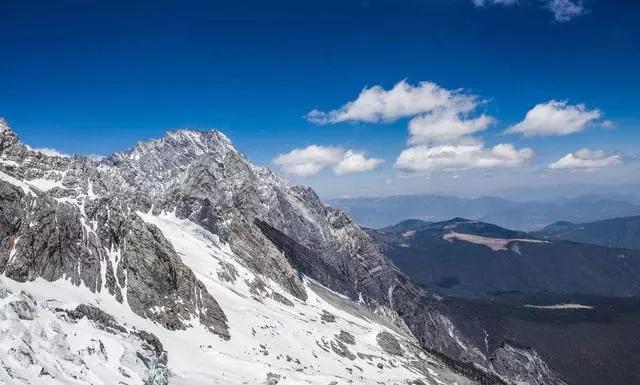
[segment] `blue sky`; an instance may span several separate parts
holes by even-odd
[[[435,192],[476,195],[525,186],[551,186],[562,183],[640,183],[637,161],[640,141],[640,25],[640,5],[637,1],[554,0],[484,1],[461,0],[276,2],[252,1],[48,1],[10,0],[0,3],[0,111],[26,143],[36,148],[47,147],[66,153],[106,154],[126,149],[139,140],[162,136],[165,131],[180,127],[221,129],[254,162],[267,165],[295,180],[313,186],[324,196]],[[413,115],[393,116],[378,123],[354,119],[319,125],[304,117],[313,109],[328,112],[356,100],[365,87],[388,91],[405,78],[408,89],[419,91],[421,82],[432,82],[441,90],[475,98],[473,110],[461,112],[444,103],[448,118],[442,124],[473,121],[483,115],[492,121],[480,130],[443,141],[423,139],[410,145],[409,122],[416,117],[431,116],[435,111],[423,108]],[[572,133],[545,135],[503,134],[506,129],[525,120],[526,112],[555,100],[563,105],[550,112],[561,114],[575,108],[599,114]],[[425,166],[433,151],[472,145],[479,146],[456,166]],[[288,165],[311,144],[325,153],[302,153],[304,161],[325,164],[315,175],[286,172]],[[513,145],[514,152],[530,148],[532,155],[521,153],[506,167],[490,151],[500,143]],[[350,151],[369,161],[337,175],[335,169]],[[399,164],[399,155],[413,147],[420,147],[422,158]],[[573,160],[554,170],[548,166],[571,153]],[[547,113],[541,124],[551,124]]]

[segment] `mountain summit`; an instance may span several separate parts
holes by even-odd
[[[1,336],[29,335],[0,348],[10,358],[0,379],[12,381],[19,377],[32,384],[50,377],[63,383],[75,377],[91,383],[228,383],[388,383],[506,384],[524,381],[543,384],[561,383],[534,351],[513,346],[506,342],[491,349],[483,343],[484,333],[463,333],[453,321],[452,312],[436,294],[422,290],[396,268],[362,229],[344,212],[324,205],[311,188],[293,185],[266,168],[254,166],[218,131],[179,130],[98,161],[85,156],[53,157],[27,149],[4,122],[0,150],[0,270],[6,277],[2,293]]]

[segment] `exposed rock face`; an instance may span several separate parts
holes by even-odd
[[[150,319],[171,330],[184,329],[198,322],[223,338],[229,338],[227,319],[214,297],[196,277],[157,228],[142,221],[137,212],[156,214],[170,212],[183,219],[187,219],[220,236],[244,265],[257,274],[276,283],[292,295],[303,300],[308,296],[300,272],[335,291],[364,304],[400,329],[411,332],[422,346],[481,367],[486,372],[496,372],[491,363],[447,317],[449,311],[436,296],[419,289],[384,256],[369,236],[341,211],[325,206],[311,188],[291,185],[268,169],[254,166],[234,148],[228,138],[218,131],[203,132],[183,130],[168,133],[164,138],[139,144],[129,151],[115,154],[101,161],[78,156],[71,158],[51,157],[29,150],[18,141],[14,133],[3,123],[0,132],[0,236],[4,240],[0,252],[0,271],[17,281],[28,281],[40,277],[50,281],[63,277],[97,292],[107,291],[139,315]],[[221,274],[229,282],[237,280],[232,268],[227,267]],[[338,340],[334,348],[351,357],[348,347]],[[504,366],[501,373],[519,373],[519,369]],[[393,345],[385,338],[383,344]],[[526,365],[535,364],[536,357]]]
[[[534,350],[523,347],[518,348],[508,342],[495,351],[494,366],[497,372],[501,374],[511,382],[518,384],[522,383],[534,385],[542,385],[557,382],[557,378]]]
[[[100,309],[94,306],[84,304],[80,304],[74,310],[64,310],[71,319],[77,320],[85,317],[99,325],[106,330],[113,332],[124,332],[127,330],[119,325],[117,323],[113,317]]]
[[[127,192],[116,171],[83,157],[77,158],[48,157],[36,152],[28,151],[16,138],[14,133],[5,129],[0,135],[0,147],[5,149],[1,158],[5,171],[0,181],[0,200],[2,204],[0,215],[0,236],[4,241],[4,247],[0,248],[0,271],[15,280],[26,281],[41,277],[50,281],[65,277],[77,285],[83,284],[93,291],[107,290],[121,302],[126,301],[136,313],[165,325],[168,329],[183,329],[188,326],[186,320],[193,316],[223,338],[228,338],[225,315],[211,295],[204,290],[190,269],[186,268],[171,246],[157,229],[145,223],[135,214],[135,210],[150,207],[150,199],[133,191]],[[15,182],[15,178],[34,182],[28,184]],[[94,181],[101,194],[93,192]]]
[[[403,351],[398,341],[391,333],[387,332],[382,332],[377,335],[377,341],[380,346],[387,352],[393,355],[398,356],[403,356]]]
[[[444,352],[451,356],[489,366],[490,364],[481,351],[473,346],[456,328],[446,315],[450,310],[432,294],[424,292],[418,288],[392,265],[372,244],[371,239],[345,216],[338,222],[342,227],[342,237],[352,245],[356,261],[350,260],[349,253],[337,251],[329,256],[342,255],[342,260],[334,266],[324,259],[324,255],[313,249],[301,245],[280,231],[261,221],[257,221],[258,225],[274,244],[278,245],[294,267],[323,284],[354,299],[359,296],[371,306],[394,321],[398,326],[409,329],[423,346]]]
[[[348,332],[344,331],[341,331],[336,337],[336,339],[346,344],[353,345],[355,344],[355,337]]]

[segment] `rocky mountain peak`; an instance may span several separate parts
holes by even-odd
[[[232,323],[242,317],[232,316],[237,310],[265,306],[264,319],[274,316],[272,300],[300,308],[329,289],[341,294],[330,300],[347,303],[341,313],[372,312],[380,316],[380,323],[401,331],[422,347],[477,366],[472,375],[482,377],[481,383],[503,384],[487,356],[496,352],[481,349],[484,336],[474,331],[463,335],[452,322],[454,312],[435,295],[416,286],[383,254],[371,238],[343,212],[326,206],[310,188],[295,186],[265,168],[254,166],[236,150],[228,137],[218,131],[175,130],[158,139],[139,143],[127,152],[116,153],[98,163],[81,157],[68,158],[52,157],[26,150],[6,124],[0,135],[1,142],[0,157],[0,239],[6,240],[0,249],[0,272],[14,281],[28,285],[38,277],[50,282],[62,280],[87,289],[89,296],[109,299],[120,313],[123,308],[170,340],[174,330],[202,329],[204,338],[213,335],[241,342],[249,328]],[[329,354],[345,354],[340,345],[323,342],[323,337],[309,343]],[[287,310],[281,326],[292,322],[291,314],[301,314]],[[334,322],[333,316],[325,316],[324,322]],[[243,293],[239,300],[234,293],[241,289]],[[263,338],[251,332],[249,339]],[[510,377],[513,371],[499,373]],[[538,383],[557,384],[551,380]]]
[[[5,131],[9,131],[11,130],[9,125],[5,118],[4,117],[0,117],[0,133],[4,133]]]
[[[206,168],[214,168],[224,164],[242,164],[246,169],[250,163],[237,151],[228,137],[216,130],[204,131],[188,129],[181,129],[166,133],[162,138],[139,142],[129,150],[112,154],[103,161],[103,165],[112,166],[133,187],[142,189],[153,196],[163,192],[167,188],[184,180],[193,169],[200,165]]]
[[[189,161],[198,156],[206,154],[217,154],[223,157],[230,152],[238,153],[228,137],[216,130],[206,131],[187,129],[180,129],[168,132],[161,138],[137,143],[134,147],[127,151],[120,153],[116,153],[112,157],[122,160],[125,159],[136,161],[144,160],[146,158],[162,155],[172,157],[184,157],[184,161]]]
[[[9,147],[10,147],[19,142],[18,136],[14,133],[7,121],[2,117],[0,117],[0,151],[2,151]]]

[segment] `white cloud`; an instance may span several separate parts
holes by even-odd
[[[614,128],[616,124],[614,121],[609,120],[605,120],[601,122],[601,126],[604,128]]]
[[[373,123],[380,122],[390,122],[401,118],[412,117],[409,123],[409,144],[444,143],[451,143],[462,137],[484,130],[495,120],[491,117],[484,114],[477,116],[470,116],[481,103],[476,96],[467,94],[459,90],[454,91],[445,89],[432,82],[421,82],[414,86],[402,80],[389,90],[376,86],[364,89],[355,100],[349,102],[338,109],[327,112],[314,110],[307,114],[307,119],[318,124],[329,124],[350,121],[357,121]]]
[[[593,170],[621,163],[621,159],[619,155],[611,155],[607,156],[605,152],[601,150],[592,150],[584,148],[574,153],[569,153],[557,161],[549,165],[549,169],[574,169]]]
[[[565,101],[560,101],[552,100],[546,103],[542,103],[537,105],[527,112],[524,120],[508,128],[504,133],[520,133],[526,136],[541,136],[564,135],[570,134],[582,131],[586,126],[601,117],[602,113],[598,109],[588,110],[584,104],[570,105]]]
[[[364,152],[358,152],[350,150],[345,153],[344,157],[334,168],[334,172],[336,175],[340,175],[370,171],[374,169],[384,161],[382,159],[372,158],[367,159],[364,155]]]
[[[555,20],[559,22],[565,22],[570,20],[585,13],[586,11],[581,1],[579,0],[540,0],[544,7],[550,11],[553,15]],[[470,0],[477,7],[482,7],[490,5],[505,5],[505,6],[518,4],[519,0]]]
[[[295,149],[286,154],[281,154],[276,157],[273,162],[280,167],[287,173],[303,176],[309,176],[317,173],[330,164],[335,164],[344,158],[344,150],[340,148],[314,145],[301,149]]]
[[[379,122],[390,122],[401,118],[410,117],[424,113],[429,113],[439,110],[444,110],[462,114],[472,112],[478,104],[477,98],[472,95],[465,94],[459,90],[454,91],[443,88],[432,82],[421,82],[414,86],[403,80],[389,90],[377,85],[370,88],[364,88],[356,99],[347,103],[340,108],[327,112],[313,110],[305,116],[309,121],[319,124],[325,124],[354,121],[374,123]]]
[[[427,114],[425,114],[414,117],[409,123],[409,134],[410,132],[409,144],[447,143],[455,141],[462,137],[484,130],[496,120],[491,117],[483,114],[476,118],[465,118],[459,114],[453,113],[449,111],[437,111]]]
[[[364,152],[349,150],[345,150],[339,147],[311,145],[301,149],[295,149],[286,154],[281,154],[276,157],[273,162],[282,168],[285,173],[301,176],[310,176],[316,174],[329,165],[334,165],[334,174],[339,175],[369,171],[374,169],[384,161],[382,159],[366,158]]]
[[[516,149],[510,144],[499,144],[491,148],[486,148],[480,142],[475,144],[428,146],[424,145],[411,147],[403,150],[396,160],[395,167],[405,171],[417,173],[431,173],[441,171],[455,171],[482,168],[507,167],[514,167],[520,165],[533,157],[534,153],[530,148]]]
[[[565,0],[547,0],[547,8],[553,13],[555,21],[563,22],[568,21],[580,15],[582,15],[585,11],[584,7],[581,1]]]
[[[492,4],[503,5],[511,5],[515,4],[519,1],[517,0],[472,0],[473,4],[478,7],[482,7],[486,5]]]
[[[65,153],[63,153],[55,149],[51,148],[33,148],[27,145],[26,144],[26,148],[31,151],[38,152],[39,152],[47,156],[56,157],[70,157],[70,155]]]

